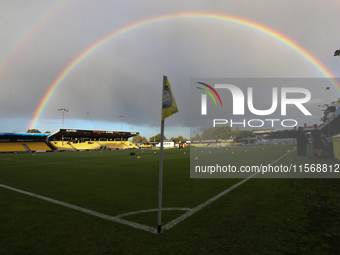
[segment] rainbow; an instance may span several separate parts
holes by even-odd
[[[13,59],[14,61],[15,56],[19,54],[19,53],[39,31],[43,29],[46,24],[50,22],[55,16],[63,10],[67,8],[71,3],[71,1],[67,1],[59,0],[54,4],[50,6],[48,11],[44,12],[39,16],[35,20],[25,31],[24,33],[20,35],[11,43],[11,47],[5,51],[5,53],[0,59],[0,76],[5,72],[5,67],[9,68],[8,67]]]
[[[314,56],[289,38],[282,34],[265,26],[249,20],[242,18],[225,15],[221,15],[212,13],[176,13],[166,15],[153,17],[132,23],[113,32],[102,38],[88,48],[79,55],[71,62],[65,68],[51,85],[38,106],[31,121],[29,129],[34,129],[42,113],[53,93],[62,82],[73,69],[91,53],[110,40],[116,37],[138,28],[159,22],[180,19],[192,19],[190,18],[213,20],[227,22],[245,27],[261,33],[270,37],[288,47],[300,55],[319,71],[323,76],[330,79],[330,81],[339,93],[340,91],[340,87],[333,78],[334,77],[331,72],[326,69]]]

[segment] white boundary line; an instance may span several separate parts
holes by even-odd
[[[6,185],[0,184],[0,188],[1,187],[14,191],[33,197],[37,198],[75,210],[95,216],[108,220],[130,226],[137,229],[141,229],[151,233],[157,234],[157,229],[149,226],[125,220],[120,218],[123,217],[140,213],[151,212],[159,210],[157,209],[150,209],[137,211],[133,212],[125,213],[115,216],[116,217],[97,212],[84,208],[67,203],[29,192],[14,188]],[[164,208],[161,210],[180,210],[189,211],[184,214],[168,223],[162,228],[162,232],[171,228],[192,215],[193,214],[202,209],[226,194],[255,176],[261,172],[256,172],[245,179],[239,182],[227,189],[210,199],[203,203],[192,209],[188,208]],[[269,164],[271,165],[275,163],[296,149],[294,149],[286,154]]]
[[[247,181],[252,178],[256,175],[260,173],[261,172],[257,172],[249,176],[245,179],[239,182],[227,189],[210,199],[196,207],[186,213],[175,219],[170,222],[163,227],[163,231],[167,230],[178,224],[180,222],[184,220],[193,214],[202,209],[216,200],[228,193],[234,189]],[[271,165],[275,163],[296,149],[293,149],[293,150],[285,154],[276,160],[269,164]]]
[[[1,184],[0,183],[0,187],[1,187],[21,193],[26,195],[44,200],[49,202],[67,207],[75,210],[89,214],[95,216],[108,220],[130,226],[134,228],[141,229],[156,234],[157,232],[156,228],[154,228],[144,225],[121,219],[120,218],[107,215],[100,213],[84,208],[67,203],[53,199],[39,195],[29,192],[18,189],[8,186]]]
[[[149,209],[137,211],[125,213],[115,216],[115,217],[119,218],[128,216],[137,214],[142,213],[153,212],[158,211],[158,208],[154,208],[156,209]],[[178,210],[185,211],[189,211],[193,209],[190,208],[162,208],[162,211]]]

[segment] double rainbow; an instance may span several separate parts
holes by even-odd
[[[4,73],[6,69],[20,52],[35,36],[39,31],[43,29],[45,25],[51,21],[55,17],[63,10],[70,6],[70,4],[74,2],[68,1],[60,0],[48,7],[48,11],[43,12],[41,15],[37,16],[33,22],[26,28],[24,33],[20,34],[11,44],[10,48],[6,50],[4,55],[0,57],[0,77]]]
[[[35,112],[30,124],[29,129],[33,129],[35,128],[40,117],[54,92],[73,69],[91,53],[110,40],[141,27],[165,21],[169,21],[179,19],[201,19],[221,21],[243,26],[243,27],[251,29],[267,36],[277,41],[290,48],[302,57],[318,70],[323,76],[330,79],[330,82],[339,93],[340,91],[340,87],[333,78],[334,77],[330,71],[329,72],[325,66],[310,53],[286,36],[276,31],[258,23],[242,18],[225,15],[221,15],[213,13],[177,13],[153,17],[132,23],[113,32],[102,38],[85,50],[66,66],[64,69],[50,86],[48,90],[40,102]]]

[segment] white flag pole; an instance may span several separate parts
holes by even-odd
[[[162,204],[162,190],[163,172],[163,146],[164,128],[164,120],[162,120],[161,125],[161,139],[160,144],[161,142],[160,155],[159,174],[159,190],[158,209],[158,233],[161,233],[161,222]]]
[[[161,128],[160,147],[160,154],[159,173],[159,187],[158,206],[158,232],[160,235],[161,231],[161,222],[162,202],[162,191],[163,171],[163,147],[164,133],[164,129],[163,110],[163,100],[164,90],[166,78],[167,77],[163,76],[163,80],[162,97],[162,109],[161,120],[162,118],[161,124]]]

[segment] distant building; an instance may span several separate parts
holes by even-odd
[[[163,148],[167,148],[174,147],[175,145],[174,141],[169,140],[165,140],[164,142],[163,140]],[[161,143],[158,143],[157,142],[156,147],[160,148],[161,147]]]

